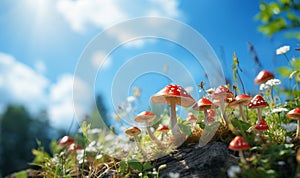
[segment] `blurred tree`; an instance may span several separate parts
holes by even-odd
[[[261,2],[259,8],[259,12],[256,16],[256,20],[257,19],[263,23],[258,28],[261,32],[269,36],[271,36],[278,32],[285,31],[287,36],[288,37],[297,38],[295,39],[300,39],[300,34],[299,30],[300,24],[300,1],[298,0],[277,0],[277,2],[270,2],[268,3],[264,1]]]
[[[29,113],[24,106],[10,105],[6,109],[1,117],[1,121],[0,150],[1,148],[0,157],[0,169],[3,176],[18,170],[24,169],[29,167],[28,163],[32,161],[33,157],[31,150],[36,147],[36,140],[40,140],[44,145],[46,145],[45,149],[48,150],[48,146],[50,142],[50,127],[49,122],[46,111],[41,111],[36,117],[32,117]]]

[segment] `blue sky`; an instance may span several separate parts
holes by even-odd
[[[160,0],[132,1],[110,0],[22,0],[18,1],[0,0],[0,92],[1,98],[0,105],[3,109],[7,103],[19,103],[24,104],[33,112],[43,108],[47,108],[52,124],[57,127],[64,127],[70,123],[74,113],[72,93],[74,74],[76,67],[81,55],[90,42],[100,33],[114,24],[137,17],[154,16],[172,18],[187,24],[204,36],[214,50],[223,65],[226,76],[231,76],[232,53],[236,52],[239,58],[241,67],[245,71],[241,75],[246,85],[247,90],[251,92],[258,92],[258,86],[253,85],[253,79],[256,75],[257,69],[249,52],[247,42],[250,41],[255,47],[264,68],[274,72],[277,66],[287,65],[282,56],[275,56],[276,48],[287,44],[296,46],[296,42],[286,39],[279,35],[272,40],[257,31],[258,22],[253,19],[258,10],[260,1],[247,1],[229,0],[225,1],[213,0],[208,1],[200,0],[181,1],[175,0],[164,1]],[[194,65],[191,55],[179,46],[168,41],[145,39],[144,40],[121,46],[112,52],[98,74],[94,92],[103,95],[108,108],[112,108],[110,86],[114,76],[125,63],[137,55],[152,52],[163,53],[171,56],[181,63],[186,67],[197,82],[204,80],[201,66]],[[143,95],[140,109],[146,109],[149,104],[148,98],[162,87],[171,81],[161,75],[150,73],[138,77],[131,85],[141,87],[143,91]],[[79,86],[82,93],[78,98],[80,102],[78,106],[81,114],[88,111],[92,102],[92,97],[83,93],[90,91],[83,86]],[[95,58],[103,58],[103,53],[96,53]],[[171,33],[174,29],[164,29]],[[102,62],[95,60],[96,65]],[[122,34],[114,38],[121,38]],[[171,62],[168,68],[172,69]]]

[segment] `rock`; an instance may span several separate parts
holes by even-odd
[[[170,177],[169,174],[175,173],[179,173],[179,178],[186,177],[203,177],[207,178],[212,177],[226,177],[226,171],[229,166],[237,163],[237,160],[231,157],[227,145],[221,142],[212,142],[202,147],[198,147],[198,145],[194,145],[186,146],[180,148],[175,152],[171,154],[158,159],[156,163],[156,170],[160,166],[165,164],[166,166],[164,169],[160,170],[159,175],[162,177]]]

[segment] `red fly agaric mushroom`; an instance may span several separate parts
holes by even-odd
[[[70,145],[75,142],[74,141],[70,136],[65,136],[63,137],[62,138],[59,142],[59,145],[66,146]]]
[[[289,111],[286,115],[286,117],[290,119],[297,120],[297,125],[298,123],[297,128],[296,135],[295,139],[299,139],[300,141],[300,108],[296,108],[294,109]]]
[[[250,147],[246,140],[242,137],[241,136],[237,136],[230,142],[229,147],[229,149],[236,151],[239,151],[239,155],[242,162],[245,163],[246,161],[245,159],[242,151],[244,150],[248,150]]]
[[[135,143],[139,150],[141,150],[143,155],[144,155],[145,157],[146,153],[142,148],[141,145],[138,141],[138,135],[141,134],[141,130],[137,127],[135,126],[133,126],[125,130],[125,133],[130,136],[133,136],[134,138]]]
[[[258,121],[255,126],[255,129],[259,131],[263,131],[268,130],[269,127],[264,119],[262,119]]]
[[[207,119],[208,115],[207,110],[212,108],[213,104],[208,98],[202,97],[193,107],[194,110],[203,111],[204,111],[204,124],[207,125],[208,123]]]
[[[82,150],[84,148],[82,147],[81,146],[76,144],[77,143],[73,143],[69,145],[67,149],[67,151],[72,152],[74,152],[78,150]]]
[[[158,146],[162,147],[162,143],[158,140],[152,132],[150,128],[150,127],[149,123],[153,121],[155,118],[156,116],[157,115],[149,111],[145,111],[140,113],[133,119],[137,122],[142,123],[146,123],[146,128],[151,140],[153,140]]]
[[[185,119],[188,121],[191,123],[192,123],[192,125],[193,129],[196,125],[197,119],[193,114],[194,113],[189,112],[191,113],[188,113],[188,117]]]
[[[216,115],[216,113],[214,109],[209,109],[208,111],[207,109],[208,116],[213,117],[217,116]]]
[[[161,140],[163,140],[163,138],[168,131],[170,130],[167,126],[163,125],[160,125],[156,130],[156,131],[161,133]]]
[[[214,98],[214,103],[218,103],[220,106],[221,111],[223,119],[225,120],[227,126],[229,126],[230,122],[230,121],[227,117],[225,110],[225,102],[232,101],[234,99],[234,95],[227,87],[223,86],[219,86],[215,91],[212,96],[213,100]]]
[[[239,107],[239,111],[242,118],[246,123],[247,121],[247,120],[244,114],[242,106],[244,105],[248,105],[249,104],[251,100],[251,96],[245,94],[241,94],[235,97],[235,100],[234,100],[227,105],[232,108]]]
[[[260,71],[259,73],[254,80],[255,84],[261,84],[266,82],[271,79],[274,79],[274,75],[272,73],[265,70]]]
[[[267,107],[268,105],[268,103],[264,100],[262,96],[258,95],[257,95],[253,98],[252,99],[248,105],[248,108],[251,109],[257,109],[258,111],[258,121],[262,119],[262,110],[260,110],[264,107]]]
[[[195,102],[195,101],[188,92],[184,91],[186,90],[179,85],[171,84],[165,87],[153,96],[152,95],[151,100],[153,103],[157,103],[166,104],[170,105],[170,122],[172,134],[175,136],[180,134],[180,131],[177,123],[176,112],[176,105],[179,105],[184,107],[188,107],[192,106]]]

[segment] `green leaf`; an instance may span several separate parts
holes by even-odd
[[[235,128],[239,128],[237,129],[244,131],[248,130],[251,126],[250,124],[242,121],[240,120],[234,119],[232,120],[232,124]]]
[[[15,173],[15,178],[27,178],[28,176],[27,177],[27,172],[25,171],[22,171]]]
[[[119,164],[121,173],[124,173],[126,171],[127,167],[127,163],[126,162],[122,160],[122,162],[121,160]]]
[[[284,77],[289,77],[289,76],[291,73],[292,72],[290,68],[286,67],[281,67],[276,70],[280,75],[282,75]]]
[[[292,65],[297,69],[300,69],[300,59],[299,59],[292,61]]]
[[[143,169],[146,170],[153,168],[153,167],[150,162],[145,162],[143,166]]]
[[[143,172],[143,165],[139,162],[136,160],[130,160],[132,161],[128,162],[128,165],[130,168],[138,170],[139,172]]]
[[[183,133],[189,136],[189,134],[190,136],[192,132],[190,127],[187,123],[183,122],[178,122],[178,126]]]

